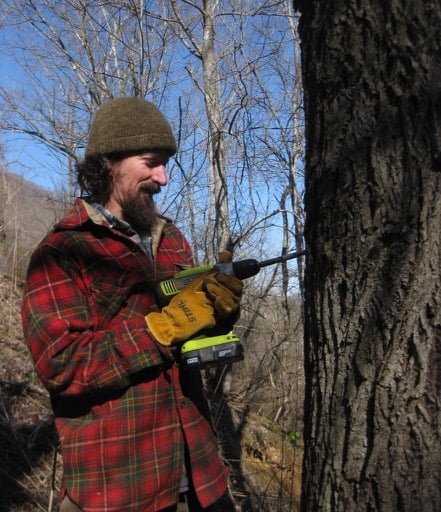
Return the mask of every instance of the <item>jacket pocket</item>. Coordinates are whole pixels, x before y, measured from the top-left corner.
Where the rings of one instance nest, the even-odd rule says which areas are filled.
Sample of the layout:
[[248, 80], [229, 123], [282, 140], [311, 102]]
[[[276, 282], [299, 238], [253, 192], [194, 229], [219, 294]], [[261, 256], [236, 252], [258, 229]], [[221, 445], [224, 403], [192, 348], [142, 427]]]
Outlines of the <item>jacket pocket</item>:
[[96, 318], [95, 324], [100, 328], [105, 327], [126, 305], [132, 286], [119, 286], [99, 281], [95, 281], [90, 288], [90, 306]]

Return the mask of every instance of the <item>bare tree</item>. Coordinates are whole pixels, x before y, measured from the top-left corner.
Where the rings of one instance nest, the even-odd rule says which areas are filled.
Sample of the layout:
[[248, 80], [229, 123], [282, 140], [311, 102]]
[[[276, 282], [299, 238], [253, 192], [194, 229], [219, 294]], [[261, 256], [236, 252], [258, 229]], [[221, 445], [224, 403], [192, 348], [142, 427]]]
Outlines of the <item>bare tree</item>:
[[[187, 65], [187, 69], [195, 85], [202, 93], [205, 105], [208, 128], [208, 156], [210, 192], [209, 225], [212, 231], [210, 235], [211, 240], [206, 246], [206, 254], [208, 259], [213, 261], [220, 249], [227, 247], [230, 239], [230, 229], [227, 187], [226, 167], [225, 126], [224, 110], [221, 103], [221, 70], [218, 62], [223, 58], [215, 44], [216, 28], [216, 12], [220, 3], [204, 0], [200, 4], [194, 3], [182, 4], [171, 0], [172, 12], [176, 22], [171, 25], [186, 48], [201, 62], [202, 70], [202, 80], [198, 78], [197, 72]], [[192, 26], [201, 21], [202, 28], [199, 36]], [[196, 21], [190, 9], [196, 13]]]
[[[265, 246], [265, 233], [280, 221], [271, 222], [280, 214], [280, 204], [274, 200], [288, 185], [290, 197], [301, 198], [295, 176], [299, 168], [298, 148], [303, 146], [294, 130], [301, 126], [298, 105], [298, 94], [291, 92], [293, 84], [283, 76], [288, 72], [295, 75], [296, 64], [289, 66], [286, 57], [293, 47], [287, 36], [271, 38], [271, 43], [261, 43], [274, 32], [274, 26], [283, 26], [283, 32], [288, 35], [294, 19], [286, 8], [286, 0], [268, 4], [264, 2], [166, 2], [158, 0], [148, 4], [131, 0], [101, 3], [86, 1], [55, 2], [51, 0], [4, 0], [4, 14], [8, 27], [20, 27], [3, 47], [4, 53], [11, 53], [31, 87], [1, 87], [0, 92], [3, 130], [24, 134], [42, 142], [55, 154], [61, 155], [64, 167], [70, 170], [69, 192], [74, 193], [73, 165], [83, 148], [91, 114], [105, 98], [118, 95], [141, 95], [163, 106], [178, 135], [179, 149], [175, 165], [170, 170], [173, 179], [161, 205], [174, 216], [177, 212], [192, 230], [191, 237], [199, 257], [201, 253], [212, 261], [217, 251], [232, 240], [234, 246], [254, 251]], [[274, 161], [265, 163], [265, 153], [275, 152], [280, 140], [283, 144], [276, 169], [271, 168]], [[270, 96], [292, 100], [292, 108], [276, 110], [282, 105]], [[271, 73], [275, 77], [265, 90], [256, 91]], [[301, 219], [301, 213], [289, 213], [288, 226]], [[275, 174], [280, 192], [274, 193]], [[275, 69], [283, 54], [283, 68]], [[301, 227], [297, 226], [294, 231], [301, 234]], [[201, 245], [200, 239], [211, 241]]]
[[[12, 51], [16, 64], [32, 85], [25, 88], [1, 86], [0, 91], [4, 116], [3, 130], [24, 134], [40, 141], [56, 153], [64, 155], [68, 160], [75, 161], [84, 142], [91, 114], [104, 99], [119, 95], [149, 96], [160, 104], [169, 77], [168, 72], [169, 63], [165, 58], [166, 50], [171, 50], [170, 31], [164, 23], [147, 14], [140, 3], [133, 0], [113, 3], [75, 0], [67, 2], [56, 2], [52, 0], [6, 0], [2, 3], [7, 26], [15, 26], [14, 37], [5, 51]], [[68, 163], [67, 168], [72, 171], [72, 163]]]
[[[8, 48], [13, 51], [32, 87], [30, 91], [4, 87], [0, 92], [0, 100], [7, 130], [26, 134], [40, 140], [62, 157], [71, 171], [83, 148], [91, 113], [106, 97], [135, 94], [157, 102], [171, 121], [178, 140], [178, 152], [169, 169], [170, 184], [161, 196], [160, 209], [177, 221], [191, 241], [198, 262], [215, 261], [218, 250], [229, 244], [236, 256], [262, 259], [302, 246], [302, 178], [303, 122], [297, 52], [296, 19], [287, 0], [268, 1], [234, 0], [211, 1], [201, 0], [175, 2], [122, 0], [103, 2], [76, 0], [57, 2], [53, 0], [4, 0], [7, 23], [26, 28], [26, 36], [10, 41]], [[291, 417], [297, 415], [302, 385], [299, 369], [300, 334], [297, 278], [303, 272], [291, 264], [264, 271], [247, 283], [242, 316], [237, 326], [246, 347], [246, 361], [237, 365], [225, 387], [219, 384], [219, 374], [214, 377], [214, 390], [221, 393], [222, 407], [233, 395], [246, 398], [241, 405], [244, 420], [235, 431], [239, 440], [246, 416], [245, 409], [258, 409], [280, 428], [291, 428]], [[72, 179], [67, 191], [73, 195], [74, 183]], [[262, 400], [263, 406], [253, 403], [256, 397]], [[240, 451], [236, 462], [240, 468]]]
[[307, 217], [306, 318], [306, 408], [303, 511], [415, 511], [434, 512], [441, 509], [441, 411], [440, 394], [441, 356], [440, 333], [441, 316], [440, 259], [441, 189], [440, 156], [441, 111], [440, 95], [441, 41], [441, 3], [417, 0], [321, 2], [312, 0], [296, 2], [302, 14], [300, 25], [303, 53], [303, 74], [306, 98], [306, 209]]

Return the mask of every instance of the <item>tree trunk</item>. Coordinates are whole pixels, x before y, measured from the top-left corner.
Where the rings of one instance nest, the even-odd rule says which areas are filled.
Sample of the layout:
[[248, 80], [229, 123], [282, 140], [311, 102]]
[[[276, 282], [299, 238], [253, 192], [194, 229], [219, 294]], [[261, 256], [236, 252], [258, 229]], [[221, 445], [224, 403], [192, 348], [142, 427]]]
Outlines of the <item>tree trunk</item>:
[[439, 0], [345, 0], [307, 0], [295, 2], [301, 13], [300, 29], [305, 93], [307, 154], [306, 159], [306, 237], [308, 252], [305, 279], [305, 348], [306, 386], [304, 475], [302, 505], [304, 511], [407, 511], [439, 512], [441, 508], [441, 197], [441, 5]]
[[0, 169], [0, 273], [4, 272], [6, 267], [4, 262], [6, 254], [6, 215], [7, 193], [6, 180], [3, 169]]
[[220, 79], [218, 64], [215, 49], [215, 14], [217, 3], [210, 0], [204, 0], [202, 63], [205, 89], [204, 100], [205, 100], [209, 132], [210, 195], [210, 222], [213, 232], [211, 243], [207, 244], [207, 255], [208, 261], [215, 261], [219, 251], [228, 247], [231, 233], [229, 220], [225, 152], [225, 129], [222, 114], [223, 109], [221, 104], [219, 87]]

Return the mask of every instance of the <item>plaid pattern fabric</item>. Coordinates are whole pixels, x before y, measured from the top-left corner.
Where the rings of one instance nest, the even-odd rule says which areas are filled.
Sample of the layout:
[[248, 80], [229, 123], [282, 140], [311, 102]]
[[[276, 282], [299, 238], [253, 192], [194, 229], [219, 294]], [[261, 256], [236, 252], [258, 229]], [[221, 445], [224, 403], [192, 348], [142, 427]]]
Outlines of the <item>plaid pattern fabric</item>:
[[203, 508], [217, 500], [227, 489], [227, 471], [219, 457], [215, 435], [212, 429], [199, 373], [180, 371], [168, 349], [157, 344], [149, 335], [144, 318], [149, 311], [158, 309], [154, 297], [155, 283], [192, 264], [191, 251], [183, 236], [172, 223], [164, 221], [161, 233], [157, 237], [155, 260], [151, 262], [143, 251], [128, 237], [110, 227], [103, 217], [92, 215], [90, 206], [79, 198], [73, 209], [40, 244], [31, 258], [25, 287], [22, 314], [24, 331], [39, 377], [50, 393], [64, 461], [64, 487], [73, 501], [87, 512], [151, 512], [170, 506], [177, 501], [185, 451], [189, 454], [192, 480]]

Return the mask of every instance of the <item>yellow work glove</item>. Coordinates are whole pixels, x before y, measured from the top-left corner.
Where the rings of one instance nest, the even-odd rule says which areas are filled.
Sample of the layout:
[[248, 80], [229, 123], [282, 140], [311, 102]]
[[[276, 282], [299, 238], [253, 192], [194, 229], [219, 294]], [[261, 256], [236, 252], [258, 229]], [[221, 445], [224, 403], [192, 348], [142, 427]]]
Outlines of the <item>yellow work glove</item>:
[[243, 286], [242, 281], [234, 277], [222, 272], [215, 272], [217, 273], [208, 274], [204, 279], [204, 286], [208, 296], [212, 302], [216, 312], [220, 318], [224, 318], [239, 310]]
[[[243, 285], [242, 281], [225, 273], [218, 272], [218, 273], [208, 275], [205, 279], [205, 286], [208, 295], [212, 300], [217, 314], [222, 318], [229, 316], [233, 313], [237, 313], [237, 318], [239, 315], [239, 307], [242, 293]], [[227, 263], [232, 261], [232, 254], [228, 249], [220, 251], [218, 258], [219, 263]]]
[[203, 290], [204, 286], [204, 276], [201, 276], [174, 297], [173, 297], [168, 306], [162, 308], [161, 312], [153, 312], [148, 314], [145, 318], [148, 328], [156, 340], [163, 345], [168, 346], [178, 342], [186, 340], [201, 330], [212, 327], [216, 324], [213, 307], [211, 302]]

